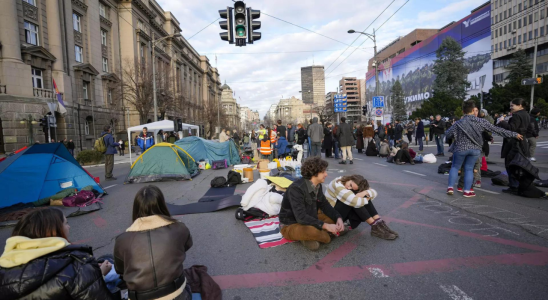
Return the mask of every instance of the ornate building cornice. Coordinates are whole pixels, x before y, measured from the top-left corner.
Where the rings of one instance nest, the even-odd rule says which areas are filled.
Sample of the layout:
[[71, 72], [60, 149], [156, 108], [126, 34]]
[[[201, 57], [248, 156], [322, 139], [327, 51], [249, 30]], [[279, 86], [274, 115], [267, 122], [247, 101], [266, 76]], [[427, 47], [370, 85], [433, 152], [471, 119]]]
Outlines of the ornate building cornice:
[[87, 11], [88, 7], [86, 4], [79, 0], [72, 0], [72, 4], [84, 10], [85, 11]]

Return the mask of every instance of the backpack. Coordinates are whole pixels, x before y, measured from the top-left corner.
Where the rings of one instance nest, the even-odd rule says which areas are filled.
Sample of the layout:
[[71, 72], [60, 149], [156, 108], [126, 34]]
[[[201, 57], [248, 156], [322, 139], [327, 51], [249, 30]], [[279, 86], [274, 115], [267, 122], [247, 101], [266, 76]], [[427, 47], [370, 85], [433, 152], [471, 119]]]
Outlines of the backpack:
[[242, 183], [241, 174], [237, 172], [233, 171], [229, 171], [228, 176], [227, 174], [226, 186], [231, 187], [229, 186], [234, 186]]
[[239, 207], [235, 213], [236, 220], [240, 220], [247, 221], [255, 219], [263, 219], [268, 217], [270, 216], [261, 210], [253, 207], [246, 211], [241, 207], [240, 208]]
[[380, 125], [382, 126], [379, 126], [377, 136], [378, 134], [378, 137], [382, 140], [384, 139], [386, 135], [384, 126]]
[[211, 187], [214, 188], [218, 188], [225, 187], [227, 183], [227, 182], [226, 178], [222, 176], [218, 176], [211, 180]]
[[251, 157], [249, 156], [243, 155], [241, 158], [241, 163], [244, 164], [249, 164], [251, 161]]
[[212, 161], [211, 166], [212, 164], [212, 169], [224, 169], [228, 167], [226, 158], [222, 160], [218, 160]]
[[509, 180], [507, 175], [503, 174], [499, 174], [499, 175], [492, 178], [491, 180], [494, 185], [507, 186], [509, 186]]
[[94, 149], [99, 152], [104, 153], [106, 153], [107, 148], [106, 144], [104, 140], [104, 137], [108, 134], [106, 134], [102, 136], [101, 137], [96, 139], [94, 145]]

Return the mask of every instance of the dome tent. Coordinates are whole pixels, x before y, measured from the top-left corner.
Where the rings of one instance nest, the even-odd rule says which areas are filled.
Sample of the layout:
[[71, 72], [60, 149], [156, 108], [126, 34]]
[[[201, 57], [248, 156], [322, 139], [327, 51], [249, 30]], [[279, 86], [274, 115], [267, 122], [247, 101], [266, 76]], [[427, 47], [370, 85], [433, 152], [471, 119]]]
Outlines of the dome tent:
[[168, 180], [190, 180], [199, 174], [199, 170], [193, 157], [176, 145], [169, 143], [159, 143], [142, 153], [131, 166], [131, 170], [126, 179], [128, 183], [150, 182]]
[[240, 159], [237, 147], [233, 141], [231, 140], [221, 143], [214, 141], [207, 140], [197, 137], [186, 137], [175, 142], [175, 144], [189, 153], [195, 160], [199, 161], [207, 159], [210, 163], [213, 161], [226, 159], [228, 165], [235, 165], [240, 163]]

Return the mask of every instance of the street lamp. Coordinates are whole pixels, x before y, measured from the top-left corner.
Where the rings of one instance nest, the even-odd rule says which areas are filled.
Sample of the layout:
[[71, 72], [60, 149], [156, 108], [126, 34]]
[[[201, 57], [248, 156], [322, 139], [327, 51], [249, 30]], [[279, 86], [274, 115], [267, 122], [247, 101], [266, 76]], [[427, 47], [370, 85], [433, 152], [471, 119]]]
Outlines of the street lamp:
[[168, 38], [180, 37], [183, 36], [179, 33], [175, 33], [175, 34], [170, 35], [154, 40], [151, 41], [152, 51], [152, 56], [153, 76], [153, 93], [154, 113], [154, 122], [158, 121], [157, 104], [156, 88], [156, 84], [155, 59], [155, 45], [159, 42], [164, 40]]
[[33, 135], [33, 126], [31, 125], [38, 124], [38, 122], [33, 119], [32, 115], [29, 114], [27, 118], [20, 121], [20, 124], [26, 124], [28, 128], [29, 132], [29, 144], [31, 144], [31, 146], [34, 142]]
[[358, 32], [352, 29], [351, 29], [347, 31], [349, 34], [358, 33], [364, 35], [370, 39], [374, 42], [374, 60], [373, 65], [375, 69], [375, 96], [378, 96], [378, 70], [377, 53], [376, 38], [375, 29], [373, 29], [373, 34], [369, 34], [364, 32]]

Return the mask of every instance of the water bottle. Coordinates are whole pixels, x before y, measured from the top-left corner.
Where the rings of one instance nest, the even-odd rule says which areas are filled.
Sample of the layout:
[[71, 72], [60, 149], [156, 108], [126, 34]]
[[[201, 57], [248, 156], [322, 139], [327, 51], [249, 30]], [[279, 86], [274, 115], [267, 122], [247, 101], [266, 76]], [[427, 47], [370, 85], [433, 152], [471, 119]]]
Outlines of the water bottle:
[[298, 165], [295, 169], [295, 176], [296, 178], [300, 178], [302, 177], [301, 172], [301, 167], [299, 166]]

